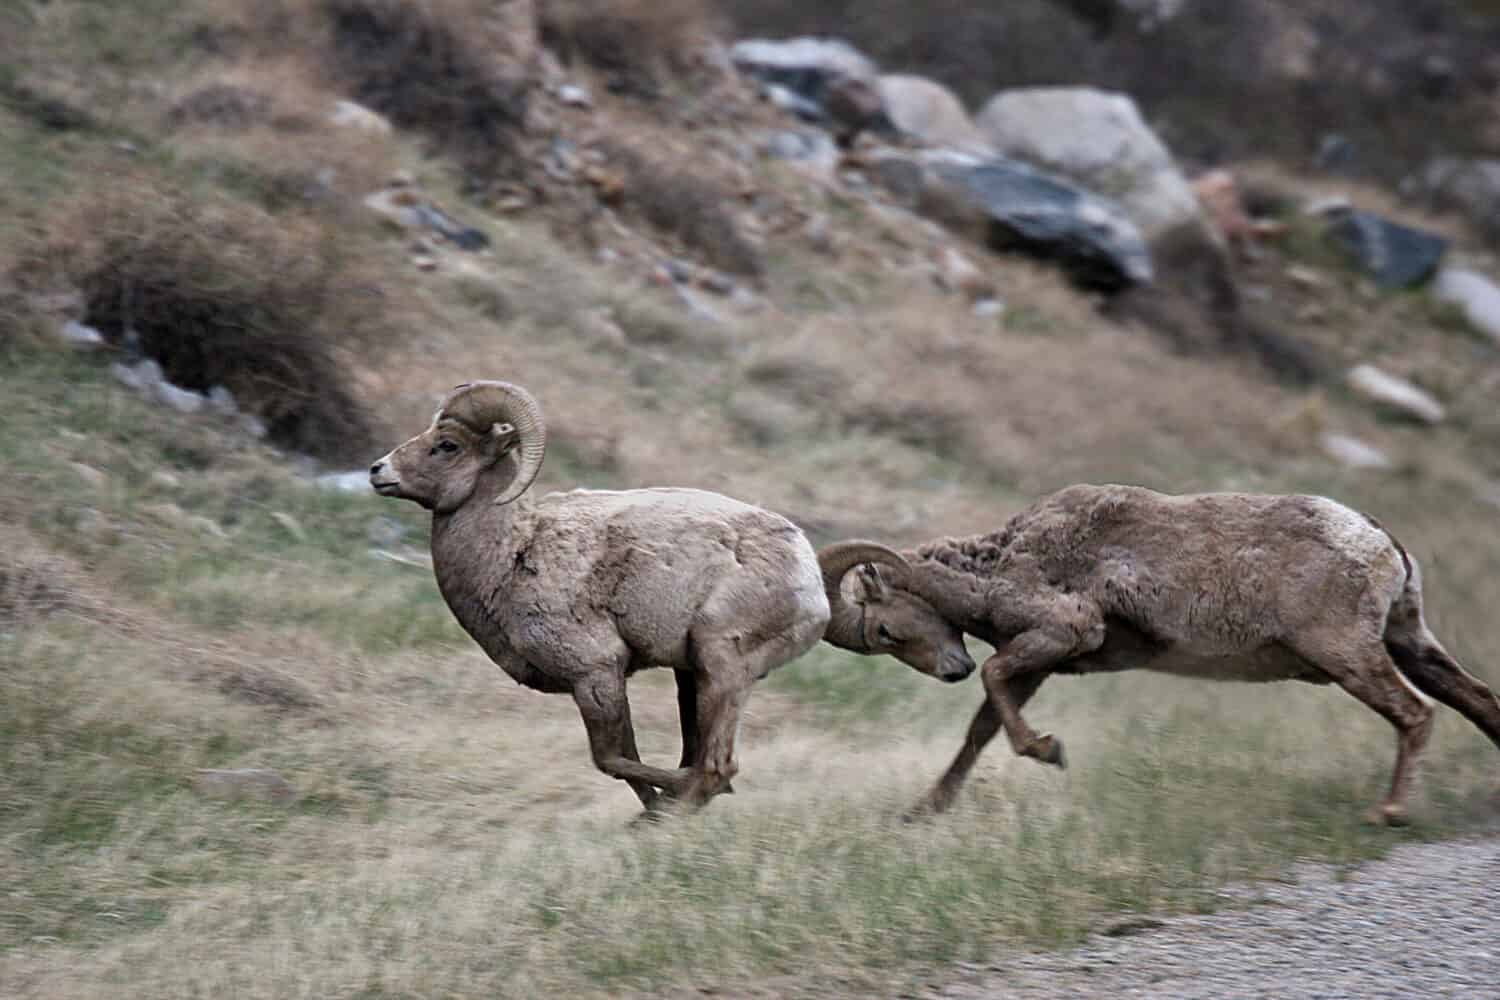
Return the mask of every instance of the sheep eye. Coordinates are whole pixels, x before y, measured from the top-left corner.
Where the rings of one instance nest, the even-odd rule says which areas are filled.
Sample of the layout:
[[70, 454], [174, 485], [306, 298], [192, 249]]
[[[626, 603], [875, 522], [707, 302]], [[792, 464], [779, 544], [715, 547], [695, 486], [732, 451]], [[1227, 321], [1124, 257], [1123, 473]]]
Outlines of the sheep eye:
[[451, 440], [444, 439], [440, 441], [436, 447], [436, 450], [440, 450], [446, 453], [452, 453], [458, 451], [458, 446]]
[[896, 640], [885, 624], [879, 624], [877, 631], [877, 637], [882, 644], [889, 645], [895, 644]]

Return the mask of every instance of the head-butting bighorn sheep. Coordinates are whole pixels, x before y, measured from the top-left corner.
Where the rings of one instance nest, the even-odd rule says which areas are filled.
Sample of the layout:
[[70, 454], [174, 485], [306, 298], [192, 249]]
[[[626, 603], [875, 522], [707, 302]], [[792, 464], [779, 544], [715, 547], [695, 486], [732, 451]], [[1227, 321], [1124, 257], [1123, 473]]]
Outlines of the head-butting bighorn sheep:
[[[516, 504], [541, 469], [547, 438], [539, 405], [524, 389], [504, 382], [481, 381], [458, 386], [443, 401], [429, 427], [371, 466], [371, 485], [381, 495], [411, 500], [432, 511], [431, 550], [438, 587], [455, 617], [494, 662], [519, 683], [544, 692], [572, 694], [585, 723], [594, 762], [604, 773], [626, 781], [649, 811], [658, 805], [659, 794], [696, 806], [729, 787], [736, 768], [734, 745], [740, 712], [752, 683], [818, 642], [829, 615], [815, 554], [800, 529], [780, 516], [713, 493], [687, 489], [577, 490]], [[674, 668], [683, 741], [681, 764], [673, 771], [640, 762], [626, 695], [626, 677], [654, 665]]]
[[[1014, 753], [1063, 767], [1063, 745], [1054, 735], [1034, 733], [1020, 712], [1049, 674], [1081, 674], [1141, 668], [1200, 678], [1249, 681], [1298, 680], [1340, 686], [1388, 720], [1398, 731], [1398, 749], [1390, 791], [1370, 813], [1375, 822], [1402, 823], [1412, 768], [1433, 726], [1429, 696], [1460, 712], [1500, 747], [1500, 699], [1449, 655], [1424, 622], [1419, 568], [1403, 547], [1374, 520], [1324, 497], [1227, 493], [1172, 496], [1137, 487], [1078, 485], [1054, 493], [1012, 517], [1000, 532], [972, 537], [940, 539], [902, 553], [868, 542], [839, 542], [818, 553], [833, 612], [826, 638], [834, 645], [864, 653], [888, 653], [929, 674], [939, 659], [960, 656], [953, 637], [959, 629], [996, 647], [980, 670], [986, 694], [957, 756], [917, 811], [947, 809], [982, 749], [1003, 725]], [[850, 597], [839, 590], [843, 575], [861, 565]]]

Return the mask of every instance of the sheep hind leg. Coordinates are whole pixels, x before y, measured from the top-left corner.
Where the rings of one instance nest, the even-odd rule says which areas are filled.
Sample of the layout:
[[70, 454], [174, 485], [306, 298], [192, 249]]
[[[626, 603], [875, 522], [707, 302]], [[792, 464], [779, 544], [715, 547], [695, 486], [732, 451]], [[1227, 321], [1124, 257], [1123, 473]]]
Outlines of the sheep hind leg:
[[1392, 826], [1406, 825], [1407, 819], [1406, 801], [1416, 765], [1430, 735], [1434, 717], [1432, 706], [1402, 674], [1380, 640], [1351, 637], [1347, 629], [1298, 639], [1293, 645], [1297, 652], [1324, 672], [1339, 686], [1389, 721], [1397, 731], [1398, 747], [1390, 786], [1386, 796], [1366, 815], [1370, 822]]
[[573, 693], [588, 734], [591, 752], [596, 767], [605, 774], [626, 781], [648, 810], [655, 808], [658, 788], [669, 795], [680, 795], [688, 786], [693, 776], [691, 769], [670, 770], [643, 764], [639, 758], [622, 676], [597, 677], [578, 686]]
[[[972, 720], [963, 745], [947, 770], [928, 794], [903, 818], [914, 819], [923, 815], [944, 812], [949, 808], [983, 749], [1001, 728], [1000, 714], [992, 702], [987, 696]], [[1011, 701], [1019, 711], [1041, 686], [1047, 674], [1031, 673], [1012, 678], [1007, 683], [1007, 691]]]

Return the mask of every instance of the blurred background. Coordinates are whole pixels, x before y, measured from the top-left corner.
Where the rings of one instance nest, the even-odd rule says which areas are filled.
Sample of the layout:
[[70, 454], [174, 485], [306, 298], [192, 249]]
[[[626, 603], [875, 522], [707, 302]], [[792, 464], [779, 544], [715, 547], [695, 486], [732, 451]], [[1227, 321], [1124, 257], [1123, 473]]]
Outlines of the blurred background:
[[[757, 686], [743, 730], [737, 792], [693, 818], [628, 830], [635, 798], [593, 768], [572, 703], [516, 688], [459, 631], [433, 585], [421, 511], [369, 495], [363, 468], [425, 424], [446, 388], [474, 378], [507, 378], [538, 396], [551, 432], [538, 490], [675, 485], [713, 489], [786, 514], [818, 544], [856, 536], [904, 546], [943, 535], [987, 533], [1046, 492], [1079, 481], [1329, 495], [1378, 517], [1423, 563], [1432, 627], [1469, 669], [1497, 684], [1500, 544], [1500, 4], [1469, 0], [1044, 0], [828, 3], [686, 0], [11, 0], [0, 9], [0, 864], [0, 979], [9, 996], [292, 996], [849, 994], [919, 989], [959, 962], [1070, 942], [1124, 911], [1212, 909], [1225, 882], [1277, 875], [1299, 856], [1346, 861], [1493, 823], [1494, 748], [1455, 714], [1442, 711], [1406, 833], [1363, 828], [1358, 815], [1387, 779], [1395, 744], [1386, 724], [1337, 690], [1211, 685], [1139, 674], [1053, 681], [1028, 712], [1069, 744], [1064, 775], [990, 748], [954, 814], [928, 826], [896, 822], [955, 752], [982, 691], [821, 646]], [[647, 760], [678, 754], [671, 678], [638, 674], [631, 691]]]

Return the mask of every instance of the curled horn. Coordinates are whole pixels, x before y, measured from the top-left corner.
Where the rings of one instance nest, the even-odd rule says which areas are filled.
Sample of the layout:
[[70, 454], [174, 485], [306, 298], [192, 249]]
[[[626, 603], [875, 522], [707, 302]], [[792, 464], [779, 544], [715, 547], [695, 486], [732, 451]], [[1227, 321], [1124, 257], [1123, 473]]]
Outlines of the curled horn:
[[817, 554], [831, 615], [824, 638], [836, 646], [861, 652], [868, 651], [860, 626], [862, 616], [859, 610], [843, 598], [841, 584], [846, 574], [855, 566], [866, 563], [881, 563], [895, 568], [903, 575], [910, 567], [904, 557], [886, 546], [866, 541], [846, 541], [825, 546]]
[[457, 386], [443, 401], [436, 417], [457, 420], [477, 433], [487, 434], [495, 424], [511, 424], [519, 435], [516, 450], [519, 459], [514, 478], [494, 503], [498, 506], [512, 502], [528, 489], [540, 471], [546, 448], [546, 430], [539, 404], [526, 390], [514, 384], [498, 381], [478, 381]]

